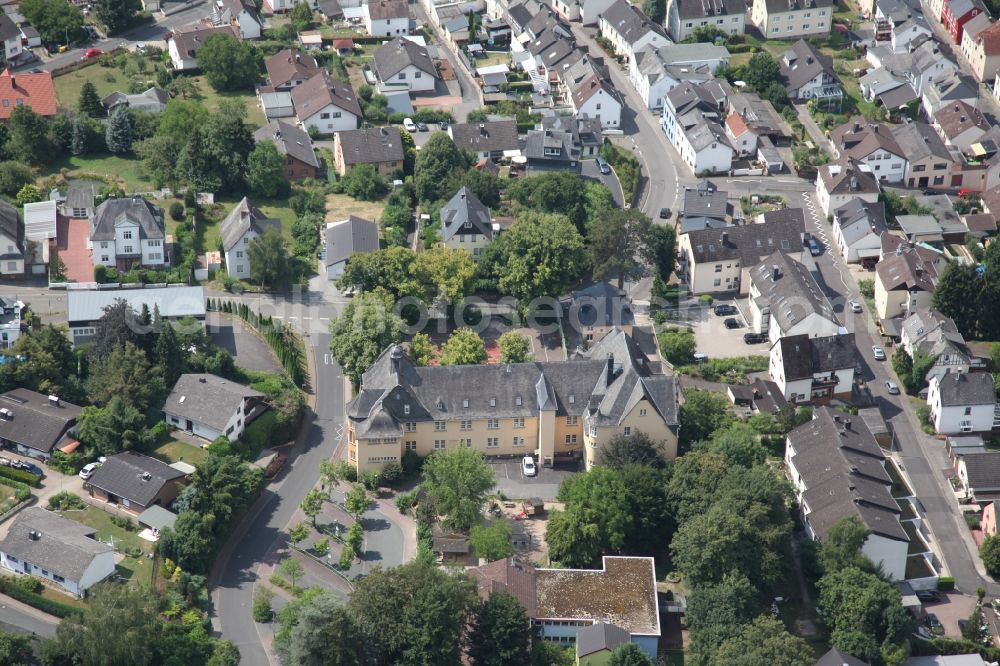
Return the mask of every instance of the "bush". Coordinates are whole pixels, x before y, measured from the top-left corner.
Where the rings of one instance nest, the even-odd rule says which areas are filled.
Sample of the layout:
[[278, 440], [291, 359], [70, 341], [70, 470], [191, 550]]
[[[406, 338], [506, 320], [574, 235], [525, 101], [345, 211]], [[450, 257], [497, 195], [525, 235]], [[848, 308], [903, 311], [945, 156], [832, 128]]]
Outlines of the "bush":
[[181, 221], [184, 217], [185, 212], [184, 205], [180, 202], [173, 202], [169, 208], [169, 213], [171, 218], [176, 221]]
[[73, 493], [68, 491], [63, 491], [49, 498], [48, 504], [50, 509], [56, 510], [79, 509], [85, 508], [86, 504], [80, 497]]
[[401, 481], [404, 475], [403, 469], [400, 463], [392, 461], [385, 464], [379, 474], [379, 478], [380, 482], [390, 487]]
[[129, 518], [122, 516], [113, 515], [108, 518], [112, 524], [128, 532], [134, 532], [138, 530], [137, 525]]
[[3, 576], [0, 579], [0, 592], [57, 617], [63, 618], [73, 615], [79, 615], [84, 612], [81, 608], [62, 603], [42, 596], [36, 593], [23, 589], [16, 579]]
[[690, 363], [696, 350], [696, 344], [693, 331], [689, 329], [677, 328], [670, 328], [659, 334], [658, 340], [663, 357], [670, 363], [674, 365], [682, 365]]
[[4, 466], [0, 466], [0, 477], [10, 479], [36, 488], [40, 486], [41, 482], [41, 478], [29, 472]]
[[274, 594], [268, 589], [263, 587], [259, 587], [254, 591], [252, 610], [252, 615], [255, 622], [262, 623], [269, 622], [273, 617], [272, 601]]
[[27, 576], [20, 576], [14, 579], [16, 587], [28, 593], [40, 594], [44, 588], [42, 581], [38, 578], [34, 576], [29, 575]]
[[416, 502], [416, 492], [400, 493], [395, 499], [395, 506], [403, 515], [407, 515], [415, 504]]

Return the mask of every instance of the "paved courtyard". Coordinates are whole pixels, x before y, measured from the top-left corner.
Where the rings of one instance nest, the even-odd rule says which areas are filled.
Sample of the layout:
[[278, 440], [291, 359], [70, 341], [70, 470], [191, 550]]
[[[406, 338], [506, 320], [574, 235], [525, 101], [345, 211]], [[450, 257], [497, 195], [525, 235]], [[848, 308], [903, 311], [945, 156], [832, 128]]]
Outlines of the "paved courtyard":
[[60, 258], [66, 266], [66, 276], [69, 282], [94, 282], [93, 262], [87, 246], [89, 235], [89, 222], [85, 219], [67, 219], [60, 216], [57, 220], [57, 245]]
[[521, 459], [506, 461], [496, 461], [489, 463], [495, 472], [497, 490], [509, 498], [524, 499], [535, 497], [545, 500], [554, 500], [558, 491], [559, 484], [565, 479], [582, 470], [582, 464], [570, 463], [557, 463], [555, 467], [549, 468], [538, 466], [538, 474], [533, 477], [525, 477], [521, 468]]
[[236, 365], [242, 368], [255, 371], [272, 372], [277, 371], [280, 367], [276, 358], [268, 345], [258, 337], [239, 319], [215, 312], [209, 312], [206, 319], [206, 325], [214, 342], [230, 353]]

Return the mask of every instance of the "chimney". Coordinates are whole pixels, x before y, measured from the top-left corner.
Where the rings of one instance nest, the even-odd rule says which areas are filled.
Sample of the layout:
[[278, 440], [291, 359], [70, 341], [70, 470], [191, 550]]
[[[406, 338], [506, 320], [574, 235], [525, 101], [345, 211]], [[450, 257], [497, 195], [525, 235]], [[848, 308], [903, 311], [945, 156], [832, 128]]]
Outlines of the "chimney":
[[780, 269], [778, 265], [772, 265], [772, 280], [775, 281], [779, 279], [781, 274]]
[[851, 429], [851, 421], [850, 419], [846, 419], [844, 420], [845, 430], [850, 431]]
[[852, 176], [851, 179], [850, 186], [852, 190], [856, 190], [859, 189], [859, 184], [858, 180], [856, 176]]
[[199, 383], [207, 383], [207, 379], [204, 377], [199, 377]]
[[725, 246], [728, 242], [728, 233], [727, 231], [723, 231], [721, 235], [721, 245]]
[[861, 123], [856, 121], [853, 126], [853, 132], [856, 133], [860, 132], [861, 128]]
[[402, 349], [398, 345], [393, 347], [392, 351], [390, 353], [390, 358], [392, 369], [394, 374], [398, 374], [403, 353]]
[[29, 538], [34, 541], [38, 541], [39, 540], [41, 535], [40, 532], [38, 532], [33, 530], [29, 532]]
[[482, 136], [486, 136], [487, 134], [485, 123], [480, 123], [479, 125], [479, 129], [480, 133]]

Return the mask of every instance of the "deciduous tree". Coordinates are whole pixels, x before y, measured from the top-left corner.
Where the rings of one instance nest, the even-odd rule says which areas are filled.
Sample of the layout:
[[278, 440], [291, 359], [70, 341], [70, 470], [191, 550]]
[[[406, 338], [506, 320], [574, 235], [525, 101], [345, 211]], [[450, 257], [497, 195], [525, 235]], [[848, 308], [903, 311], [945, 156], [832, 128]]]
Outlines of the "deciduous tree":
[[1000, 577], [1000, 536], [994, 535], [986, 537], [980, 547], [980, 556], [987, 571], [990, 575], [996, 578]]
[[418, 366], [427, 366], [433, 358], [434, 352], [434, 347], [428, 335], [423, 333], [419, 333], [414, 335], [410, 342], [409, 351], [409, 355], [414, 364]]
[[861, 659], [872, 662], [880, 660], [883, 650], [901, 644], [910, 631], [911, 621], [901, 602], [900, 592], [896, 586], [871, 573], [855, 568], [850, 567], [824, 575], [817, 584], [819, 592], [818, 606], [822, 611], [824, 621], [831, 630], [831, 644]]
[[488, 357], [483, 340], [477, 333], [467, 328], [454, 330], [442, 348], [439, 360], [441, 365], [477, 365], [486, 361]]
[[19, 5], [19, 11], [38, 32], [42, 40], [47, 43], [60, 44], [71, 42], [80, 38], [84, 21], [84, 17], [81, 8], [65, 0], [23, 0]]
[[494, 592], [475, 609], [468, 639], [468, 657], [473, 666], [520, 666], [527, 663], [531, 639], [531, 627], [529, 619], [517, 598], [506, 592]]
[[91, 588], [88, 595], [88, 612], [69, 616], [58, 625], [56, 639], [64, 654], [75, 656], [75, 662], [88, 666], [102, 664], [126, 664], [141, 666], [155, 663], [156, 653], [151, 647], [156, 645], [160, 622], [157, 612], [157, 597], [137, 587], [104, 583]]
[[371, 503], [371, 498], [368, 492], [363, 485], [355, 482], [345, 496], [345, 507], [348, 513], [355, 518], [357, 522], [366, 511]]
[[623, 548], [632, 523], [627, 496], [627, 490], [621, 478], [612, 470], [605, 467], [595, 467], [588, 473], [566, 479], [561, 484], [556, 498], [566, 504], [565, 511], [551, 511], [546, 537], [551, 558], [568, 566], [577, 567], [593, 565], [601, 555], [610, 552], [618, 552]]
[[253, 87], [260, 77], [259, 54], [251, 42], [238, 40], [235, 36], [224, 34], [214, 34], [207, 37], [197, 52], [198, 65], [214, 89], [221, 91], [231, 91]]
[[608, 662], [608, 666], [655, 666], [655, 662], [635, 643], [626, 643], [619, 646], [612, 651], [610, 658]]
[[400, 317], [392, 312], [392, 299], [385, 291], [365, 292], [356, 297], [346, 306], [341, 315], [332, 321], [330, 326], [331, 334], [330, 350], [343, 370], [355, 384], [359, 384], [361, 376], [387, 347], [402, 340], [404, 324]]
[[278, 630], [275, 636], [275, 647], [282, 666], [362, 666], [369, 663], [361, 631], [343, 603], [334, 594], [318, 588], [310, 588], [302, 597], [287, 604], [278, 615]]
[[457, 191], [459, 181], [470, 162], [469, 157], [456, 147], [451, 138], [446, 133], [435, 133], [416, 155], [414, 171], [414, 183], [417, 197], [421, 202], [430, 203], [449, 198]]
[[689, 445], [702, 440], [708, 439], [713, 432], [722, 426], [729, 420], [728, 411], [728, 401], [721, 394], [693, 389], [684, 391], [684, 401], [680, 408], [680, 419], [681, 423], [680, 438], [682, 444]]
[[460, 447], [451, 450], [436, 452], [425, 461], [423, 468], [424, 479], [422, 487], [437, 508], [438, 513], [445, 517], [444, 523], [450, 530], [467, 531], [480, 522], [482, 505], [495, 484], [494, 472], [486, 463], [482, 454], [472, 449]]
[[641, 252], [647, 245], [652, 222], [641, 210], [633, 208], [628, 210], [611, 209], [598, 217], [588, 228], [587, 240], [593, 273], [596, 278], [610, 278], [615, 280], [619, 289], [623, 288], [626, 275], [633, 273], [640, 267]]
[[293, 591], [296, 587], [296, 583], [304, 574], [304, 568], [301, 562], [293, 557], [287, 557], [281, 561], [278, 570], [281, 575], [288, 579]]
[[272, 141], [260, 141], [247, 158], [246, 180], [253, 193], [259, 196], [271, 198], [288, 191], [288, 183], [284, 173], [284, 159]]
[[506, 331], [500, 337], [498, 341], [500, 352], [500, 363], [508, 364], [515, 363], [522, 363], [530, 361], [532, 357], [531, 348], [531, 340], [526, 336], [515, 331]]
[[722, 643], [710, 662], [711, 666], [725, 666], [738, 663], [744, 666], [809, 666], [814, 663], [809, 645], [802, 639], [789, 633], [779, 619], [766, 615], [761, 615], [750, 624], [744, 626], [740, 632]]
[[94, 0], [94, 10], [97, 20], [107, 29], [108, 33], [116, 33], [132, 25], [138, 12], [142, 9], [141, 0]]
[[662, 469], [666, 465], [663, 442], [654, 441], [649, 435], [640, 431], [628, 436], [617, 434], [610, 439], [600, 452], [600, 464], [613, 469], [620, 469], [633, 464], [639, 464]]
[[969, 264], [949, 263], [939, 279], [933, 294], [933, 304], [935, 308], [953, 319], [958, 330], [967, 338], [978, 338], [978, 328], [982, 282], [975, 265]]
[[279, 287], [285, 283], [289, 274], [288, 256], [282, 238], [273, 227], [269, 227], [263, 234], [251, 240], [248, 249], [248, 253], [251, 277], [265, 287]]
[[34, 112], [29, 105], [18, 105], [11, 111], [7, 125], [9, 133], [6, 146], [7, 153], [15, 156], [20, 160], [35, 165], [45, 164], [53, 158], [52, 145], [48, 135], [48, 122], [46, 118]]
[[476, 556], [489, 561], [493, 561], [509, 557], [514, 553], [511, 541], [512, 530], [506, 520], [501, 519], [488, 526], [473, 526], [470, 532], [469, 543]]
[[300, 506], [303, 511], [310, 519], [313, 525], [316, 526], [316, 517], [322, 510], [324, 502], [327, 499], [326, 494], [316, 489], [312, 489], [304, 498]]

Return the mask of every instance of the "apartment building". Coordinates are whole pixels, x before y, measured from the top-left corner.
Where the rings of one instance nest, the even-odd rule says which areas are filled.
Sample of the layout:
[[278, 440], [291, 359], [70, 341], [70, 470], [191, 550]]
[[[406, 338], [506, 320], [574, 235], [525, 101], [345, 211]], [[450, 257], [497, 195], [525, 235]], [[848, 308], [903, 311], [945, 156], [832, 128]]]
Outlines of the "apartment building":
[[693, 36], [696, 29], [711, 26], [731, 35], [744, 34], [746, 25], [746, 6], [742, 0], [667, 0], [667, 32], [676, 43]]
[[784, 39], [803, 37], [813, 37], [825, 35], [830, 31], [833, 13], [836, 7], [834, 0], [754, 0], [750, 14], [751, 20], [765, 38]]

